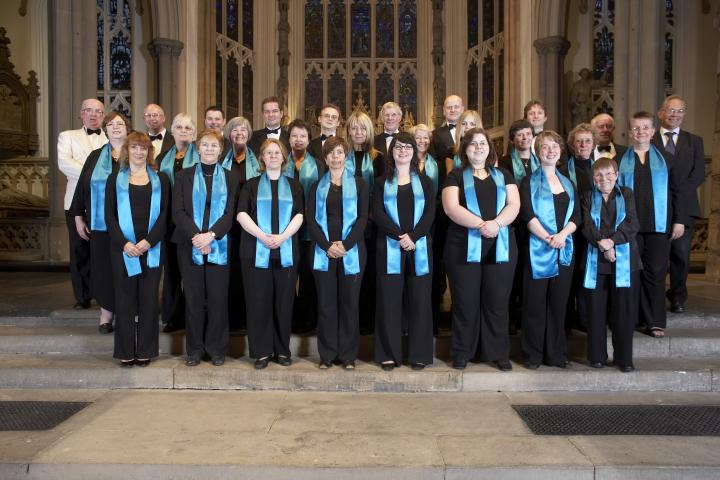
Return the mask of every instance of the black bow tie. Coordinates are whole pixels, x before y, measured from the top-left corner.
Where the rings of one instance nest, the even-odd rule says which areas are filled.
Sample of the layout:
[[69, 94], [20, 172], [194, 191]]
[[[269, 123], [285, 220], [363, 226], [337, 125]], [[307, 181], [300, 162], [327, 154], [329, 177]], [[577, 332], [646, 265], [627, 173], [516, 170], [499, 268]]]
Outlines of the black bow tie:
[[329, 138], [334, 136], [333, 134], [329, 135], [321, 134], [320, 138], [321, 140], [321, 142], [323, 142]]
[[280, 128], [279, 127], [275, 129], [265, 128], [266, 134], [277, 134], [280, 132]]
[[456, 125], [454, 124], [449, 124], [447, 125], [449, 130], [452, 130], [456, 128]]
[[155, 135], [149, 135], [149, 137], [151, 141], [162, 140], [163, 136], [160, 132], [159, 134]]
[[384, 138], [389, 138], [391, 137], [393, 138], [397, 135], [394, 133], [388, 133], [384, 132], [383, 134]]
[[598, 148], [598, 152], [605, 152], [610, 153], [611, 151], [611, 145], [603, 146], [598, 145], [597, 150]]
[[97, 130], [90, 129], [86, 129], [87, 136], [88, 135], [100, 135], [101, 133], [101, 129], [95, 129]]

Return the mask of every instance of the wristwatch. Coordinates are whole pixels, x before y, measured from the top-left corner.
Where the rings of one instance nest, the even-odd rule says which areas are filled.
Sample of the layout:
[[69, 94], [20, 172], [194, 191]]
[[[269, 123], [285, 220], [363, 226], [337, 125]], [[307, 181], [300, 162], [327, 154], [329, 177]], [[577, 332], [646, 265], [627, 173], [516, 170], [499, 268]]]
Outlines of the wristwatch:
[[215, 232], [212, 231], [208, 231], [209, 235], [210, 233], [214, 240], [216, 237], [216, 236]]

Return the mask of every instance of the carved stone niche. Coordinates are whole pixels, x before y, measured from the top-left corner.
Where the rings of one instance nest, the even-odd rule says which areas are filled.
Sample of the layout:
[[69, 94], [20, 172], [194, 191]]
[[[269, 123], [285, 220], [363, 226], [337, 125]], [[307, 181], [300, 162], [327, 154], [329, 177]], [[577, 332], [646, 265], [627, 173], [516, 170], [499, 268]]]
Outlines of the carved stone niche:
[[14, 65], [9, 61], [10, 53], [8, 46], [11, 42], [6, 35], [6, 30], [0, 26], [0, 158], [7, 158], [19, 156], [31, 156], [37, 152], [39, 143], [37, 132], [36, 117], [36, 101], [39, 94], [38, 82], [35, 71], [29, 71], [28, 81], [27, 85], [23, 84], [20, 77], [14, 72]]

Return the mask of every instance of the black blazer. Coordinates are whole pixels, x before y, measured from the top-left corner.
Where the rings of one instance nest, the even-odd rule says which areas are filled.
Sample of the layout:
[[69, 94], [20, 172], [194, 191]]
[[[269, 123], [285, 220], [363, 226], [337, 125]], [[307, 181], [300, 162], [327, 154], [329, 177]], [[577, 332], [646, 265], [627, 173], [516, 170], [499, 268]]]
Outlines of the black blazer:
[[322, 159], [322, 141], [320, 137], [316, 137], [310, 141], [307, 151], [316, 159], [320, 162], [324, 164], [324, 159]]
[[[261, 129], [254, 131], [248, 143], [248, 147], [257, 155], [259, 155], [260, 147], [267, 137], [267, 133], [265, 127], [261, 128]], [[285, 147], [288, 154], [290, 153], [291, 149], [289, 141], [289, 134], [286, 130], [281, 128], [280, 133], [280, 141]]]
[[[193, 210], [192, 193], [196, 165], [182, 170], [176, 174], [172, 202], [172, 218], [176, 227], [172, 235], [171, 240], [179, 245], [183, 245], [188, 248], [192, 248], [192, 237], [198, 233], [203, 233], [197, 227], [193, 218]], [[226, 170], [225, 174], [227, 189], [227, 200], [224, 213], [215, 223], [209, 226], [208, 231], [213, 231], [216, 235], [216, 239], [220, 240], [229, 233], [235, 219], [235, 213], [239, 180], [236, 177], [236, 172]], [[216, 168], [223, 168], [218, 163]]]
[[387, 157], [387, 146], [386, 139], [383, 133], [380, 134], [375, 136], [374, 139], [374, 148], [380, 152], [383, 156], [383, 157]]
[[681, 129], [678, 134], [675, 155], [670, 154], [666, 151], [658, 128], [651, 141], [665, 158], [672, 158], [675, 177], [680, 193], [681, 200], [684, 205], [684, 215], [678, 220], [689, 227], [694, 219], [702, 216], [696, 189], [704, 183], [704, 151], [702, 138]]
[[163, 137], [161, 146], [160, 151], [156, 158], [159, 159], [163, 158], [166, 153], [176, 144], [174, 138], [166, 128], [164, 136]]
[[[431, 154], [438, 161], [442, 160], [444, 165], [444, 159], [452, 157], [452, 152], [455, 145], [453, 135], [447, 125], [444, 125], [435, 129], [432, 134]], [[444, 174], [444, 168], [441, 169]]]

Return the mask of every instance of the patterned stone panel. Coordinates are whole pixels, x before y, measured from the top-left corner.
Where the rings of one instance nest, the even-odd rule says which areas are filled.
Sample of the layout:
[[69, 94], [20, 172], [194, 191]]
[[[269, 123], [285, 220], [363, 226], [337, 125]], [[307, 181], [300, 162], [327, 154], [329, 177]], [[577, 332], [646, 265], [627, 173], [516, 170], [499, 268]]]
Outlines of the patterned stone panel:
[[38, 260], [46, 258], [47, 248], [47, 224], [43, 221], [32, 221], [21, 219], [16, 220], [12, 219], [0, 219], [0, 260]]

